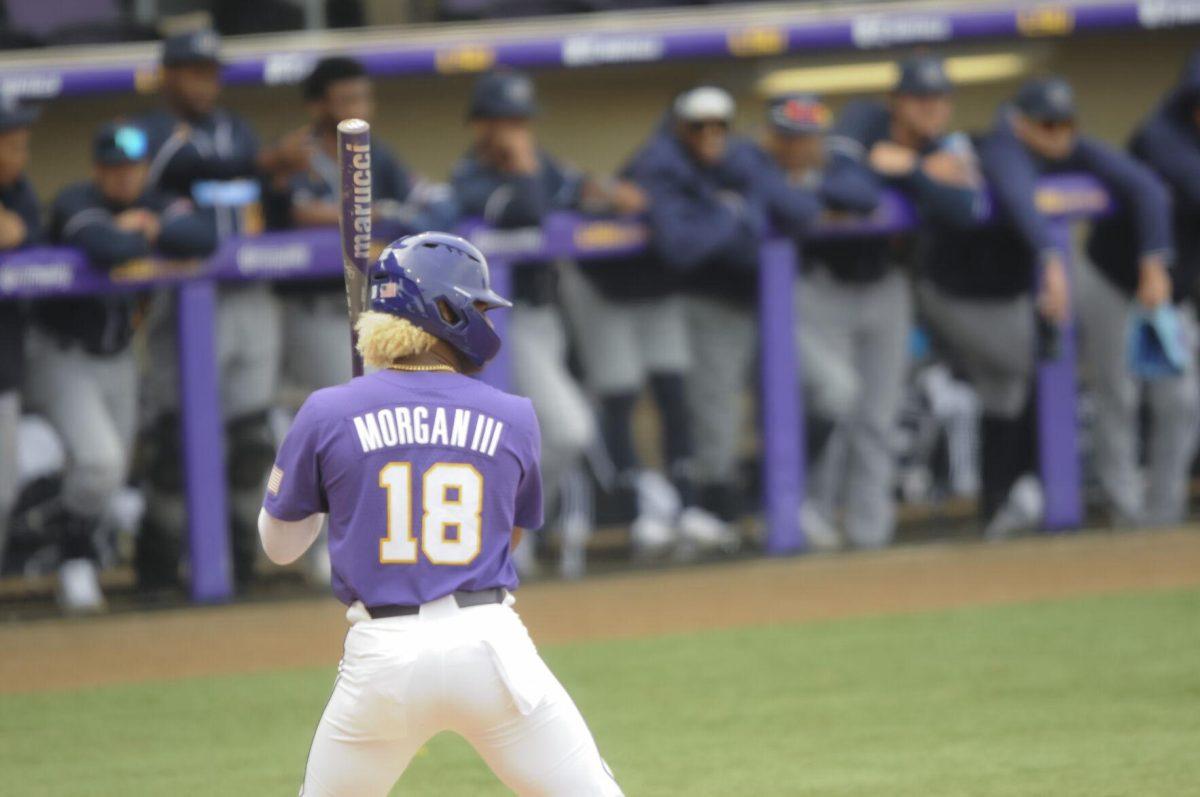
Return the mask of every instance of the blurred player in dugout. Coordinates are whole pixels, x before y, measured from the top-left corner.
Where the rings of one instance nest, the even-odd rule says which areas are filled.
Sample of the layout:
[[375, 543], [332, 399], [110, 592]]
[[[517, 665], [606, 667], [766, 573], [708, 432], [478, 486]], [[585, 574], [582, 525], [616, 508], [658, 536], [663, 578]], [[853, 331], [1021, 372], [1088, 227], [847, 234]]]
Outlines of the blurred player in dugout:
[[[808, 498], [824, 521], [832, 524], [842, 508], [845, 537], [854, 547], [879, 547], [891, 542], [895, 526], [893, 488], [895, 461], [892, 440], [907, 373], [912, 307], [905, 265], [912, 256], [912, 237], [874, 236], [805, 245], [805, 268], [800, 291], [800, 346], [815, 413], [824, 416], [834, 429], [819, 458]], [[957, 227], [972, 225], [982, 209], [981, 183], [973, 167], [966, 136], [951, 132], [952, 86], [939, 59], [919, 54], [899, 64], [899, 77], [887, 101], [859, 100], [844, 107], [828, 139], [828, 161], [822, 176], [823, 196], [830, 210], [867, 213], [879, 206], [885, 187], [900, 191], [913, 202], [923, 223]]]
[[[263, 149], [247, 121], [217, 105], [221, 86], [218, 38], [207, 30], [172, 36], [164, 42], [162, 56], [164, 107], [138, 121], [150, 137], [150, 183], [171, 195], [190, 198], [215, 231], [218, 240], [262, 231], [261, 181], [282, 187], [291, 175], [308, 170], [313, 147], [307, 133], [295, 132], [275, 146]], [[242, 586], [252, 578], [257, 550], [255, 526], [264, 473], [273, 455], [273, 440], [266, 422], [275, 397], [280, 355], [279, 313], [268, 283], [249, 282], [220, 287], [217, 306], [217, 345], [222, 411], [226, 426], [226, 446], [232, 514], [234, 579]], [[175, 587], [185, 515], [181, 477], [174, 306], [168, 295], [160, 295], [148, 321], [151, 362], [145, 385], [145, 419], [148, 423], [147, 512], [134, 560], [140, 589]]]
[[692, 498], [699, 506], [686, 508], [677, 521], [684, 541], [706, 547], [735, 549], [739, 539], [729, 524], [741, 514], [742, 505], [738, 469], [738, 453], [746, 383], [755, 346], [756, 267], [769, 216], [781, 205], [787, 209], [775, 219], [787, 230], [798, 232], [816, 217], [819, 207], [810, 194], [790, 189], [753, 143], [730, 132], [736, 107], [730, 94], [716, 86], [699, 86], [677, 95], [659, 128], [632, 161], [627, 173], [646, 191], [652, 250], [638, 281], [657, 280], [679, 293], [691, 364], [686, 378], [687, 416], [666, 421], [691, 424], [680, 431], [687, 443], [695, 442], [694, 456], [688, 469], [675, 465], [671, 471], [686, 505]]
[[[1136, 131], [1128, 147], [1133, 155], [1152, 169], [1166, 184], [1172, 195], [1174, 211], [1173, 220], [1175, 255], [1173, 270], [1173, 298], [1186, 318], [1195, 317], [1200, 266], [1200, 50], [1195, 50], [1188, 60], [1178, 83]], [[1173, 501], [1157, 519], [1174, 523], [1178, 512], [1185, 509], [1185, 502]], [[1148, 501], [1146, 511], [1152, 521], [1155, 509]]]
[[1178, 83], [1135, 132], [1129, 147], [1132, 154], [1151, 168], [1167, 185], [1174, 200], [1175, 261], [1173, 271], [1174, 295], [1177, 302], [1187, 302], [1193, 309], [1196, 301], [1197, 279], [1200, 274], [1200, 50], [1196, 50], [1188, 60]]
[[[61, 552], [60, 599], [66, 609], [74, 611], [98, 610], [103, 602], [96, 577], [97, 550], [95, 536], [112, 498], [126, 482], [137, 415], [138, 366], [131, 343], [135, 330], [135, 295], [123, 293], [39, 301], [33, 306], [25, 390], [29, 404], [55, 428], [63, 442], [69, 463], [64, 476], [60, 514], [53, 521]], [[100, 127], [93, 139], [93, 179], [69, 186], [55, 198], [50, 227], [55, 243], [80, 248], [94, 269], [105, 270], [154, 253], [171, 258], [196, 258], [210, 254], [216, 243], [215, 231], [184, 197], [171, 197], [148, 185], [149, 153], [146, 132], [131, 124], [117, 121]]]
[[[810, 192], [823, 207], [835, 212], [849, 212], [856, 208], [868, 208], [874, 203], [873, 191], [859, 180], [827, 180], [824, 169], [826, 161], [825, 137], [832, 121], [831, 111], [818, 97], [808, 94], [786, 94], [769, 99], [766, 111], [766, 128], [762, 144], [764, 156], [781, 172], [788, 185], [797, 190]], [[806, 393], [808, 414], [805, 426], [806, 460], [815, 462], [826, 445], [844, 400], [837, 383], [807, 378], [803, 387]], [[799, 510], [799, 522], [808, 544], [818, 550], [831, 550], [840, 546], [841, 540], [834, 526], [814, 506], [814, 502], [805, 500]], [[812, 340], [803, 316], [796, 326], [797, 349], [803, 353], [803, 346]], [[797, 244], [800, 252], [819, 251], [818, 245], [799, 240]], [[797, 303], [804, 301], [803, 275], [797, 286]], [[806, 257], [802, 259], [802, 267], [811, 274], [810, 260]]]
[[[467, 114], [473, 144], [452, 170], [452, 186], [463, 215], [482, 219], [496, 229], [540, 227], [547, 214], [557, 210], [575, 209], [587, 212], [625, 212], [639, 209], [637, 191], [613, 190], [564, 165], [539, 147], [532, 122], [538, 111], [533, 83], [527, 75], [513, 71], [494, 71], [481, 76], [473, 86]], [[583, 455], [595, 438], [595, 420], [591, 406], [567, 367], [568, 334], [559, 308], [559, 263], [527, 262], [514, 269], [512, 291], [515, 307], [510, 320], [509, 342], [517, 392], [530, 397], [542, 423], [543, 471], [556, 477], [547, 481], [548, 502], [559, 496], [564, 516], [586, 514], [585, 480], [579, 477]]]
[[[1064, 160], [1078, 172], [1089, 152], [1096, 149], [1112, 157], [1113, 165], [1092, 171], [1120, 198], [1119, 212], [1096, 222], [1079, 267], [1077, 305], [1084, 338], [1084, 362], [1097, 405], [1097, 465], [1106, 496], [1120, 524], [1165, 525], [1180, 523], [1187, 511], [1188, 479], [1200, 425], [1200, 379], [1196, 369], [1197, 327], [1193, 299], [1197, 264], [1196, 187], [1198, 158], [1196, 108], [1200, 77], [1200, 59], [1193, 57], [1188, 64], [1178, 89], [1135, 134], [1131, 144], [1134, 159], [1078, 134], [1068, 139], [1074, 146]], [[1179, 361], [1170, 374], [1143, 370], [1127, 353], [1130, 317], [1154, 320], [1161, 334], [1177, 338]], [[1139, 408], [1144, 394], [1149, 411], [1145, 479], [1139, 479]]]
[[[22, 106], [10, 98], [0, 98], [0, 251], [8, 251], [36, 243], [41, 235], [39, 203], [33, 188], [25, 173], [29, 160], [30, 128], [38, 116], [35, 109]], [[3, 558], [8, 536], [7, 527], [16, 501], [19, 482], [16, 442], [21, 412], [20, 389], [24, 373], [24, 319], [22, 306], [16, 301], [0, 301], [0, 566]]]
[[[722, 164], [726, 161], [729, 126], [734, 108], [732, 97], [717, 87], [699, 87], [677, 96], [659, 125], [619, 174], [639, 189], [652, 237], [648, 253], [587, 264], [567, 283], [568, 307], [576, 324], [581, 355], [588, 381], [600, 404], [604, 439], [617, 471], [620, 486], [635, 491], [638, 511], [630, 529], [636, 553], [655, 556], [680, 542], [699, 549], [736, 547], [739, 539], [726, 522], [701, 506], [697, 477], [698, 466], [693, 435], [705, 433], [693, 427], [694, 409], [689, 403], [688, 374], [702, 367], [693, 357], [694, 341], [688, 324], [687, 301], [679, 290], [691, 280], [683, 272], [712, 265], [723, 247], [735, 248], [743, 230], [733, 194], [723, 203], [719, 196]], [[659, 410], [666, 475], [645, 468], [635, 453], [632, 420], [635, 403], [648, 381]], [[726, 416], [720, 435], [733, 441], [720, 449], [736, 460], [737, 414]], [[732, 362], [720, 373], [704, 373], [706, 379], [717, 379], [729, 372], [740, 388], [742, 362]]]

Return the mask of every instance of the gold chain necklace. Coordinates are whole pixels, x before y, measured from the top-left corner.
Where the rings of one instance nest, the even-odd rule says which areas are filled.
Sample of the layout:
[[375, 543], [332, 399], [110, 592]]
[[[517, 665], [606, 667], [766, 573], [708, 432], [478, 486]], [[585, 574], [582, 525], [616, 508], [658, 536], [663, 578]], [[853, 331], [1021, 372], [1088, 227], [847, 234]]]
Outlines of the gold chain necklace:
[[455, 369], [447, 365], [407, 365], [395, 364], [388, 366], [389, 370], [408, 372], [454, 372]]

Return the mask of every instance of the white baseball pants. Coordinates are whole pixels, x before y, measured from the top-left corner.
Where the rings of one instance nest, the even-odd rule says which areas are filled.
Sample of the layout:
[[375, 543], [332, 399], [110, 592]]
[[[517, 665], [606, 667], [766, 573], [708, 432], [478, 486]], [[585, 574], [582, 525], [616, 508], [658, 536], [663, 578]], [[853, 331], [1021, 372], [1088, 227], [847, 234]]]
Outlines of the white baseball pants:
[[450, 596], [422, 606], [419, 615], [372, 620], [358, 603], [346, 615], [354, 624], [347, 635], [335, 687], [314, 736], [301, 797], [385, 797], [420, 747], [434, 735], [450, 729], [467, 739], [503, 783], [518, 794], [543, 797], [620, 797], [622, 792], [602, 759], [591, 734], [575, 704], [539, 656], [519, 616], [507, 605], [487, 605], [460, 609]]

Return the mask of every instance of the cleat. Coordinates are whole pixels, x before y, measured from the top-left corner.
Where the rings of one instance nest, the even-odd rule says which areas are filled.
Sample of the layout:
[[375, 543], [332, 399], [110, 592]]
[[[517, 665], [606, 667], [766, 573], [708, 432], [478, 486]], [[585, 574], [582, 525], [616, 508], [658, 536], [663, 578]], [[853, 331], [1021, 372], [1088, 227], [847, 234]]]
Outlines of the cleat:
[[720, 551], [726, 553], [733, 553], [741, 547], [742, 540], [730, 524], [726, 523], [713, 514], [697, 507], [688, 507], [680, 513], [678, 523], [679, 532], [682, 538], [702, 551]]
[[91, 614], [102, 612], [106, 606], [104, 597], [100, 588], [96, 565], [92, 560], [84, 558], [67, 560], [59, 567], [59, 582], [58, 597], [60, 606], [67, 614]]

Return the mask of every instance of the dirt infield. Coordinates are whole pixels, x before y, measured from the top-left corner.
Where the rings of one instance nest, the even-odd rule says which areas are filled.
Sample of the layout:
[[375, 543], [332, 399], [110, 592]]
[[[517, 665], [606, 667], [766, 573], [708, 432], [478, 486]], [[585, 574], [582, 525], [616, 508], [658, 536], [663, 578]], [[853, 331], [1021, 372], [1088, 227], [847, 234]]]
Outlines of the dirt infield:
[[[535, 584], [521, 591], [518, 607], [539, 643], [654, 635], [664, 633], [1054, 598], [1133, 590], [1200, 585], [1200, 532], [1185, 530], [1138, 534], [1084, 534], [995, 545], [957, 544], [911, 546], [878, 553], [759, 561], [599, 577], [577, 583]], [[0, 694], [303, 666], [334, 666], [346, 628], [341, 607], [331, 599], [202, 608], [81, 620], [48, 621], [0, 626]]]

